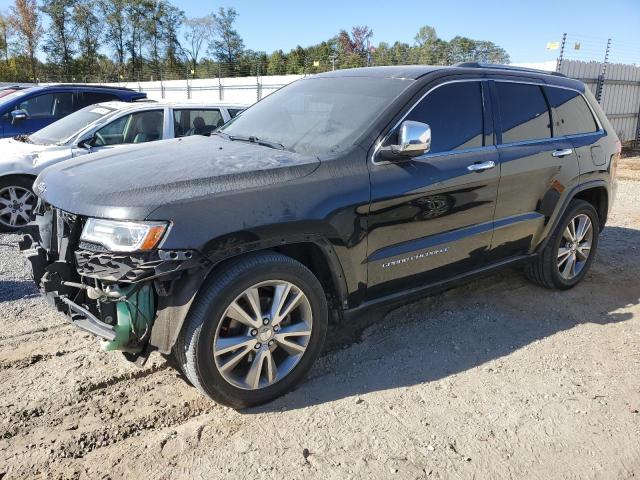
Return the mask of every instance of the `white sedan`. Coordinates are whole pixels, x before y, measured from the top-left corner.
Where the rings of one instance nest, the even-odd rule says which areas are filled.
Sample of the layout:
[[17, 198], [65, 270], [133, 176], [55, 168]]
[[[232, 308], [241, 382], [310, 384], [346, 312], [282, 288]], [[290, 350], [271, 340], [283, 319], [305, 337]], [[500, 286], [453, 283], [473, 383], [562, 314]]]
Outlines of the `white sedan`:
[[28, 224], [31, 220], [36, 199], [31, 188], [35, 177], [47, 166], [82, 155], [127, 144], [147, 142], [191, 135], [207, 135], [242, 111], [247, 106], [215, 103], [189, 102], [178, 103], [150, 102], [129, 103], [121, 102], [107, 102], [90, 106], [71, 114], [31, 135], [0, 140], [0, 231], [16, 231]]

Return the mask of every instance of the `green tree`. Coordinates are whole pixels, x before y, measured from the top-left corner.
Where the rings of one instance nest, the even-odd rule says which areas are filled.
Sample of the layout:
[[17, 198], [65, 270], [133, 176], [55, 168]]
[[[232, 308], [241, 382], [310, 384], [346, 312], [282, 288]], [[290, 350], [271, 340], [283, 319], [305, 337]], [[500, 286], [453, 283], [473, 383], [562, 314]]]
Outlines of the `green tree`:
[[5, 64], [9, 65], [9, 25], [7, 19], [0, 12], [0, 50], [4, 58]]
[[126, 16], [125, 7], [128, 0], [99, 0], [99, 5], [105, 24], [105, 33], [104, 37], [106, 45], [112, 48], [115, 53], [117, 63], [121, 72], [126, 58], [127, 38], [129, 34], [129, 27]]
[[95, 72], [94, 68], [98, 60], [98, 53], [100, 46], [100, 38], [103, 27], [104, 26], [97, 12], [97, 4], [95, 0], [80, 0], [74, 5], [73, 16], [77, 38], [79, 55], [78, 63], [79, 71], [87, 75], [91, 72]]
[[238, 14], [234, 8], [226, 8], [220, 7], [217, 14], [213, 14], [215, 37], [209, 46], [209, 50], [219, 62], [223, 62], [232, 65], [239, 58], [244, 49], [244, 44], [241, 37], [234, 27]]
[[287, 58], [282, 50], [276, 50], [268, 57], [267, 70], [267, 75], [282, 75], [286, 74], [287, 65], [286, 67]]
[[18, 53], [28, 59], [32, 79], [37, 81], [37, 72], [38, 62], [36, 56], [37, 49], [43, 34], [43, 30], [36, 0], [15, 0], [15, 5], [11, 7], [8, 22], [11, 27], [16, 34], [14, 44]]
[[145, 41], [148, 37], [148, 23], [153, 20], [155, 12], [155, 6], [151, 0], [127, 0], [125, 4], [126, 20], [128, 27], [128, 38], [125, 43], [129, 54], [129, 60], [132, 76], [139, 76], [143, 75], [144, 59], [143, 52]]
[[64, 75], [70, 75], [72, 62], [75, 51], [75, 28], [72, 18], [72, 12], [76, 4], [76, 0], [44, 0], [40, 10], [49, 17], [49, 27], [45, 36], [43, 48], [50, 62], [60, 66]]
[[213, 15], [208, 15], [203, 17], [186, 19], [184, 22], [185, 29], [184, 38], [185, 41], [183, 45], [184, 50], [188, 56], [192, 63], [194, 74], [198, 64], [198, 60], [202, 51], [211, 40], [214, 33], [214, 20]]

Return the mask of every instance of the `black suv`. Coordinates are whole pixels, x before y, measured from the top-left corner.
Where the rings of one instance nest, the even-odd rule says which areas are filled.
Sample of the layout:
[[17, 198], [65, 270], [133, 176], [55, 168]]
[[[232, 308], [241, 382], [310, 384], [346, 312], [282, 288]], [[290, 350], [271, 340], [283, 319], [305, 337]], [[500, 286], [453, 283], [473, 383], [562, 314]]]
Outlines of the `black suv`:
[[337, 71], [305, 78], [273, 93], [231, 121], [211, 137], [191, 137], [129, 147], [56, 165], [42, 172], [34, 185], [39, 201], [40, 241], [27, 237], [20, 243], [31, 261], [36, 283], [77, 326], [100, 337], [106, 350], [122, 349], [129, 358], [142, 364], [151, 350], [174, 355], [189, 381], [214, 400], [237, 408], [264, 403], [286, 392], [302, 379], [322, 349], [330, 317], [339, 319], [377, 304], [390, 304], [496, 268], [524, 262], [529, 278], [548, 288], [569, 289], [582, 280], [589, 269], [614, 196], [612, 180], [621, 145], [591, 93], [580, 82], [559, 75], [500, 66], [464, 64], [453, 67], [400, 66]]

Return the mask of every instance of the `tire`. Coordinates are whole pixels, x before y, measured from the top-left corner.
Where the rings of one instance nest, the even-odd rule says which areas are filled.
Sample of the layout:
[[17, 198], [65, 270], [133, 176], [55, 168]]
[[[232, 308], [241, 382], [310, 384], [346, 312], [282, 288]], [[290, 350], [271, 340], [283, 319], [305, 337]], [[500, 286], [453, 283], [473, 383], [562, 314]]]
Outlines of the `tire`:
[[[4, 177], [0, 177], [0, 232], [17, 232], [25, 228], [33, 219], [33, 210], [37, 200], [32, 188], [34, 180], [32, 177], [24, 176], [8, 176]], [[28, 198], [23, 196], [29, 194]]]
[[[288, 392], [303, 379], [322, 349], [327, 330], [328, 312], [326, 297], [320, 283], [311, 271], [292, 258], [273, 252], [247, 255], [234, 261], [213, 274], [203, 286], [190, 310], [174, 347], [174, 354], [183, 372], [191, 383], [203, 393], [218, 403], [239, 409], [266, 403]], [[278, 292], [286, 291], [277, 311], [285, 314], [292, 304], [291, 313], [284, 315], [280, 326], [268, 313], [261, 314], [263, 325], [244, 324], [236, 319], [246, 317], [237, 313], [239, 306], [254, 319], [258, 317], [248, 300], [256, 297], [246, 293], [255, 291], [260, 300], [259, 313], [271, 308]], [[239, 338], [245, 339], [244, 345], [232, 351], [228, 345], [235, 345]], [[228, 367], [237, 356], [242, 357], [236, 366]], [[297, 352], [304, 348], [303, 354], [291, 355], [290, 350]], [[304, 331], [310, 321], [309, 335]], [[285, 289], [286, 284], [291, 285], [290, 290]], [[259, 368], [251, 369], [259, 363]]]
[[[597, 251], [599, 230], [599, 217], [594, 207], [585, 200], [573, 199], [546, 245], [535, 260], [525, 268], [526, 275], [531, 281], [547, 288], [565, 290], [572, 288], [582, 280], [591, 266]], [[585, 261], [584, 255], [587, 251], [585, 245], [586, 240], [582, 241], [572, 242], [568, 239], [566, 229], [570, 228], [570, 221], [576, 226], [587, 217], [590, 222], [590, 247]], [[572, 255], [576, 259], [572, 273], [570, 264]], [[589, 231], [585, 231], [585, 238], [589, 237]], [[568, 255], [568, 260], [565, 260], [565, 255]]]

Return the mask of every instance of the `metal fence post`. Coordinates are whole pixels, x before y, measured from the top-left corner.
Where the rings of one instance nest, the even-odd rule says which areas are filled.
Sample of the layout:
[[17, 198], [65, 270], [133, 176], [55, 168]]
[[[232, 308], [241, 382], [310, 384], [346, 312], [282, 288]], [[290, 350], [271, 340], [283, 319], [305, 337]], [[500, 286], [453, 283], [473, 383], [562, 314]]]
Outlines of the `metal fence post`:
[[189, 80], [189, 72], [190, 66], [191, 65], [187, 64], [186, 77], [187, 95], [187, 99], [191, 99], [191, 90]]
[[598, 78], [597, 86], [596, 90], [596, 94], [595, 96], [598, 102], [601, 103], [603, 91], [607, 69], [610, 50], [611, 44], [611, 38], [609, 38], [607, 44], [604, 60], [602, 67], [601, 72]]
[[562, 38], [560, 50], [559, 55], [557, 60], [556, 71], [557, 72], [561, 73], [561, 69], [564, 56], [565, 45], [566, 43], [567, 33], [564, 33]]
[[257, 101], [260, 101], [262, 97], [261, 85], [260, 78], [260, 65], [258, 64], [256, 68], [256, 85]]
[[218, 84], [219, 96], [219, 100], [222, 101], [224, 97], [223, 92], [223, 86], [221, 80], [221, 67], [219, 63], [218, 64]]

